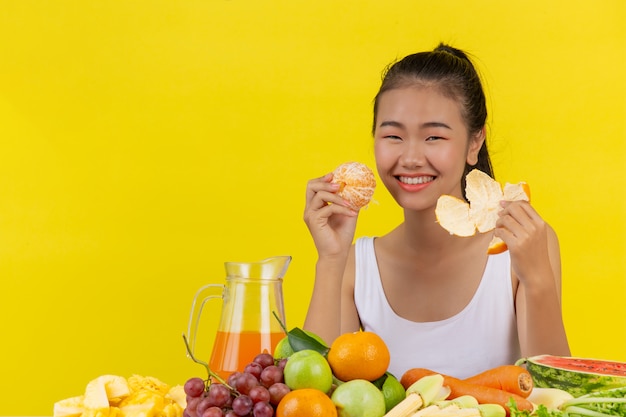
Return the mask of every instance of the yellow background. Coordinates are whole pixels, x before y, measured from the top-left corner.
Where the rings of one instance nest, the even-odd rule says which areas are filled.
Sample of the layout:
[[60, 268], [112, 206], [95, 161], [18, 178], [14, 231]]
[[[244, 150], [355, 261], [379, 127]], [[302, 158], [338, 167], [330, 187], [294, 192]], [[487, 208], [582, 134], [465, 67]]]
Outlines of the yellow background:
[[[193, 294], [203, 283], [224, 281], [224, 261], [253, 261], [284, 253], [294, 256], [283, 285], [288, 327], [302, 326], [312, 284], [315, 251], [302, 220], [305, 183], [349, 159], [372, 164], [371, 105], [384, 66], [405, 54], [434, 47], [440, 41], [449, 42], [475, 55], [489, 95], [489, 137], [498, 180], [514, 182], [524, 180], [531, 185], [534, 204], [559, 233], [562, 248], [564, 315], [574, 355], [626, 361], [625, 213], [626, 165], [625, 13], [623, 0], [583, 1], [467, 1], [142, 0], [120, 1], [70, 0], [4, 0], [0, 8], [0, 306], [0, 415], [51, 415], [54, 401], [80, 394], [88, 381], [102, 374], [153, 375], [173, 385], [205, 372], [186, 357], [182, 339]], [[357, 235], [382, 234], [399, 222], [402, 214], [381, 187], [360, 220]], [[220, 308], [216, 302], [202, 329], [207, 357]]]

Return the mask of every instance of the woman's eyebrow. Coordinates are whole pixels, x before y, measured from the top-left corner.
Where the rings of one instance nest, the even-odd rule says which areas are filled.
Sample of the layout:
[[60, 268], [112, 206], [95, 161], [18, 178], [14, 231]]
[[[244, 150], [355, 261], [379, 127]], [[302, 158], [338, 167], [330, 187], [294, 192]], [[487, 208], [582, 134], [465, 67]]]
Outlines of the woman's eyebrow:
[[402, 123], [395, 121], [384, 121], [380, 123], [379, 127], [387, 127], [387, 126], [400, 128], [404, 128], [404, 126]]
[[[437, 128], [435, 127], [445, 128], [451, 130], [452, 128], [448, 124], [441, 122], [433, 121], [431, 122], [427, 122], [420, 124], [420, 128]], [[379, 127], [387, 127], [387, 126], [399, 128], [404, 128], [403, 124], [399, 122], [390, 120], [392, 121], [384, 121], [380, 123]]]
[[448, 129], [453, 129], [448, 125], [446, 123], [433, 121], [434, 122], [426, 122], [420, 125], [420, 126], [424, 128], [435, 127], [440, 127]]

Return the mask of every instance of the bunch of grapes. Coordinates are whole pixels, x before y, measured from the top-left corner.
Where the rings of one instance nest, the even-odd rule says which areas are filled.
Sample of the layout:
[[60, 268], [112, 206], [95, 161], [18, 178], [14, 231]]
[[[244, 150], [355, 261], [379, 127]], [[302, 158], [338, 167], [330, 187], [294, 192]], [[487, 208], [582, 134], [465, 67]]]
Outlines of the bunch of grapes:
[[206, 384], [204, 380], [197, 377], [189, 379], [184, 385], [184, 389], [187, 396], [187, 405], [184, 412], [184, 417], [271, 417], [275, 415], [275, 409], [280, 401], [290, 390], [284, 382], [284, 369], [287, 359], [276, 361], [270, 353], [260, 353], [245, 368], [243, 372], [236, 372], [230, 375], [226, 381], [227, 385], [217, 382]]

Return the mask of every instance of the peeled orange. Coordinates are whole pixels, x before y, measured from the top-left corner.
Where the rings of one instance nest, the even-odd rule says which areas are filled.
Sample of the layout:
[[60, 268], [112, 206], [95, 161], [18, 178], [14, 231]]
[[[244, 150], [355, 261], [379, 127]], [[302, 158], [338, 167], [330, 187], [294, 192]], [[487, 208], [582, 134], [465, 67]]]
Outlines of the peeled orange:
[[[438, 223], [446, 230], [452, 234], [465, 237], [473, 235], [477, 232], [484, 233], [494, 230], [498, 217], [498, 213], [501, 209], [500, 202], [504, 200], [509, 201], [525, 200], [529, 201], [530, 192], [528, 186], [525, 182], [514, 184], [506, 183], [503, 188], [498, 182], [482, 171], [475, 169], [466, 175], [466, 196], [470, 204], [456, 197], [443, 194], [438, 200], [435, 212]], [[490, 244], [487, 253], [492, 254], [500, 253], [507, 250], [506, 244], [500, 239], [494, 236]]]
[[368, 166], [358, 162], [347, 162], [337, 167], [333, 172], [333, 178], [332, 182], [340, 184], [340, 188], [338, 192], [339, 196], [348, 201], [353, 208], [359, 209], [367, 205], [371, 200], [375, 190], [376, 182], [374, 174]]

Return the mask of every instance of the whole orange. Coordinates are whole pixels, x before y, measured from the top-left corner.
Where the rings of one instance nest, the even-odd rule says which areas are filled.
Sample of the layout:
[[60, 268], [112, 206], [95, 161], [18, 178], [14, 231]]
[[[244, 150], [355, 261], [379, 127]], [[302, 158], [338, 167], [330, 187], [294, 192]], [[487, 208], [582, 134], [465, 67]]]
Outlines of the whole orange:
[[390, 361], [390, 354], [387, 346], [381, 337], [372, 332], [366, 331], [359, 331], [357, 332], [345, 333], [336, 338], [332, 344], [328, 353], [327, 358], [334, 375], [341, 381], [349, 381], [355, 379], [364, 379], [369, 381], [373, 381], [381, 376], [387, 371]]
[[319, 390], [311, 388], [303, 388], [294, 390], [285, 395], [279, 403], [276, 409], [276, 417], [337, 417], [337, 410], [335, 405], [328, 395]]

